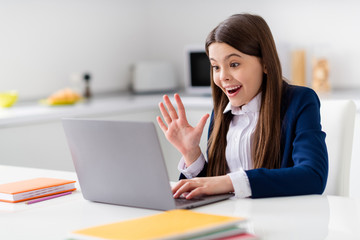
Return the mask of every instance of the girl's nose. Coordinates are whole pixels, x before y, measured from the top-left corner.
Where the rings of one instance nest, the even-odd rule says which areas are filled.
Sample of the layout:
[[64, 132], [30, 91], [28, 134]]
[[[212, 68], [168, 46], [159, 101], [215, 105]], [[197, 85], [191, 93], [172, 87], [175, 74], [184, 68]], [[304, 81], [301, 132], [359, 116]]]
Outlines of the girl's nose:
[[230, 80], [230, 75], [227, 70], [221, 70], [220, 75], [220, 80], [222, 81], [226, 81]]

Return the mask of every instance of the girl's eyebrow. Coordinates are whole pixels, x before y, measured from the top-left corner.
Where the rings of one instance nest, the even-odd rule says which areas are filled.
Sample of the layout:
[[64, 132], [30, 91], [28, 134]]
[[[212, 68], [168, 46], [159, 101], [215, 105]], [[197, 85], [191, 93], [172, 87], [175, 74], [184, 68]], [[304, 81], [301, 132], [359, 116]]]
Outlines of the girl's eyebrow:
[[[234, 53], [227, 55], [224, 60], [228, 60], [230, 58], [235, 56], [236, 57], [242, 58], [242, 56], [238, 54]], [[214, 58], [210, 58], [210, 61], [215, 61], [216, 63], [216, 61]]]
[[238, 54], [234, 53], [230, 54], [224, 58], [227, 59], [228, 59], [234, 56], [237, 57], [242, 58], [242, 56]]

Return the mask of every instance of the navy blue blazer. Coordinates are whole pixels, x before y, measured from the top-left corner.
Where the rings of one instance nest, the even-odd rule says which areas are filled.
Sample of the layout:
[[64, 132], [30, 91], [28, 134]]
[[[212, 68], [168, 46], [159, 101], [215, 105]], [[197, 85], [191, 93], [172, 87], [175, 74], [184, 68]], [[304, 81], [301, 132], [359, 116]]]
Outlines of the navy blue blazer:
[[[322, 194], [326, 185], [328, 173], [328, 156], [325, 141], [326, 134], [322, 131], [320, 121], [320, 102], [318, 96], [312, 89], [304, 87], [290, 85], [283, 81], [283, 92], [281, 104], [281, 167], [278, 169], [270, 169], [262, 168], [249, 170], [245, 171], [248, 176], [253, 198], [300, 195], [311, 194]], [[204, 167], [198, 177], [206, 176], [207, 163]], [[209, 133], [211, 132], [213, 117], [212, 115], [210, 122]], [[186, 177], [182, 174], [180, 174], [180, 180]]]

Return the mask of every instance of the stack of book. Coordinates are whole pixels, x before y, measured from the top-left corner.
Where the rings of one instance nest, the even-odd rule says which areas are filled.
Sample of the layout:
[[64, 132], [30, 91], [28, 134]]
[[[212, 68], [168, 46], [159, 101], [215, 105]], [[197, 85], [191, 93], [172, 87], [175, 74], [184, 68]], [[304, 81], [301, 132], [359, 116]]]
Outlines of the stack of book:
[[171, 210], [162, 213], [136, 219], [92, 227], [75, 231], [70, 234], [68, 240], [88, 240], [103, 239], [120, 240], [163, 239], [203, 240], [218, 239], [230, 240], [237, 239], [257, 239], [254, 235], [246, 233], [244, 226], [246, 220], [243, 218], [215, 215], [195, 212], [190, 210]]
[[55, 195], [76, 190], [75, 185], [75, 181], [71, 180], [58, 179], [52, 178], [35, 178], [21, 181], [8, 183], [4, 184], [0, 184], [0, 201], [14, 203], [20, 202], [43, 197]]

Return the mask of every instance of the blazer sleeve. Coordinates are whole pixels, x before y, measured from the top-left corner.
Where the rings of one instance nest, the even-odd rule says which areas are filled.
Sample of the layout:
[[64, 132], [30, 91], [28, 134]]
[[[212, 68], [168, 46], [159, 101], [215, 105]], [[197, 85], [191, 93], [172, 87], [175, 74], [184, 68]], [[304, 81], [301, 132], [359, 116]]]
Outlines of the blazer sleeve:
[[281, 142], [282, 148], [282, 163], [280, 169], [267, 169], [263, 168], [250, 170], [246, 171], [248, 176], [252, 192], [252, 198], [299, 195], [310, 194], [320, 194], [324, 191], [326, 184], [328, 172], [328, 159], [327, 150], [325, 142], [325, 133], [321, 130], [320, 117], [320, 102], [316, 94], [313, 90], [306, 88], [301, 88], [301, 91], [294, 92], [293, 97], [284, 101], [289, 103], [282, 121], [282, 138]]
[[[207, 171], [207, 162], [206, 162], [203, 169], [201, 171], [196, 177], [206, 177]], [[179, 180], [183, 179], [187, 179], [185, 175], [181, 173], [180, 172]]]

